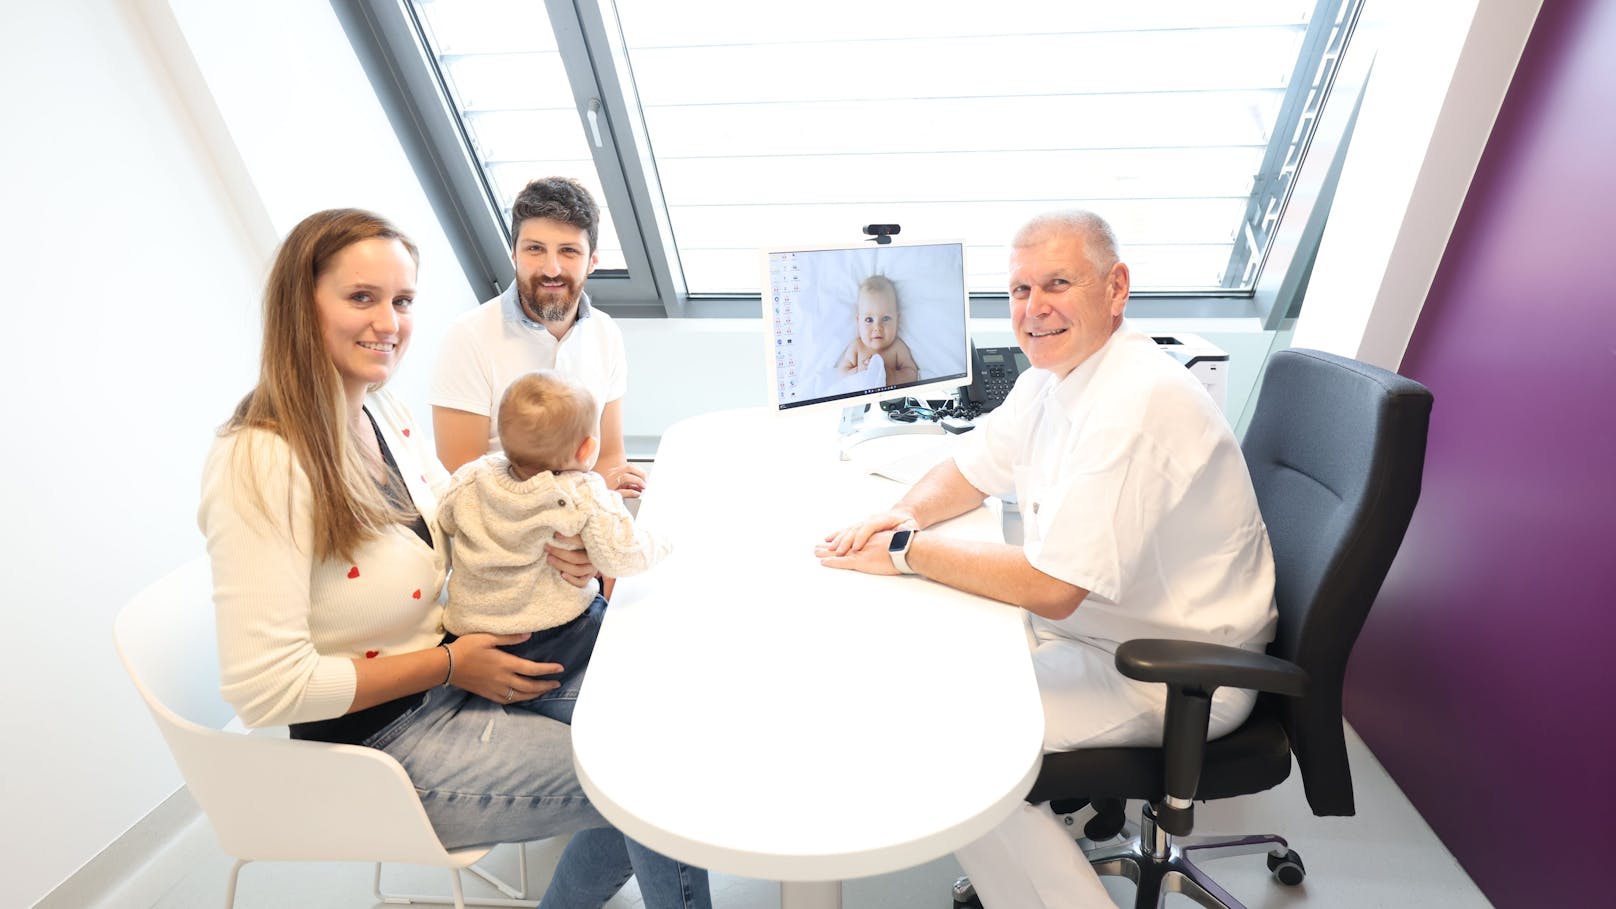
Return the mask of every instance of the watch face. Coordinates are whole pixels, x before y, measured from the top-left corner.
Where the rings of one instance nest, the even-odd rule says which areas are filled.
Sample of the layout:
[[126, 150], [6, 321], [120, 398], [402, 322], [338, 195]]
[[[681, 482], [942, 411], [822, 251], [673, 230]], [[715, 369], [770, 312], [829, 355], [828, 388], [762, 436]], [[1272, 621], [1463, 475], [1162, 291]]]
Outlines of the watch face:
[[912, 531], [906, 529], [896, 531], [891, 538], [889, 545], [889, 552], [901, 552], [906, 549]]

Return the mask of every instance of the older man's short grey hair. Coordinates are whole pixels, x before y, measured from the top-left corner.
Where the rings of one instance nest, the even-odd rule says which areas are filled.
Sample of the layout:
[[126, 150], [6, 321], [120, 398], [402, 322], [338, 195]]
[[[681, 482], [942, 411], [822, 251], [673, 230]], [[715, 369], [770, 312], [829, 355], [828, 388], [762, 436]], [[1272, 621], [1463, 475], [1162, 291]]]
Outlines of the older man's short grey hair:
[[1093, 265], [1103, 273], [1107, 271], [1120, 260], [1119, 246], [1114, 231], [1105, 219], [1091, 211], [1080, 209], [1069, 209], [1037, 215], [1019, 229], [1012, 240], [1012, 248], [1021, 248], [1042, 242], [1053, 234], [1071, 232], [1080, 234], [1084, 238], [1086, 250]]

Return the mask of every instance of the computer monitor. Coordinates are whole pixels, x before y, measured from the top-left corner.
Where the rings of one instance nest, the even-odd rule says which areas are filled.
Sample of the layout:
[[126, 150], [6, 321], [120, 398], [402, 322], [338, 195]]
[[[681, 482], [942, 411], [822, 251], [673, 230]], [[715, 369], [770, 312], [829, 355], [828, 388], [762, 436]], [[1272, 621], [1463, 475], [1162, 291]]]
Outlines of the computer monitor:
[[[946, 398], [970, 381], [970, 349], [963, 241], [895, 241], [885, 245], [781, 246], [764, 250], [764, 302], [767, 382], [771, 408], [782, 412], [821, 405], [848, 406], [893, 397]], [[912, 377], [896, 369], [908, 363], [917, 368]]]

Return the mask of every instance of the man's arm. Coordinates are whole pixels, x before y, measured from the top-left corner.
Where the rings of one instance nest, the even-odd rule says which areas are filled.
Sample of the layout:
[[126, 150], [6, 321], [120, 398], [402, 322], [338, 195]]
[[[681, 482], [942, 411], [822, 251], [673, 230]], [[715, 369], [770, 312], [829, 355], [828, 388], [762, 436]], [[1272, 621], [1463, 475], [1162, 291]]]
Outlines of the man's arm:
[[951, 458], [933, 467], [888, 511], [878, 513], [828, 536], [815, 549], [822, 559], [828, 556], [844, 556], [863, 548], [873, 534], [904, 527], [919, 529], [964, 513], [980, 505], [985, 498], [985, 494], [970, 484], [959, 470]]
[[[933, 534], [915, 536], [905, 559], [910, 568], [922, 576], [958, 589], [1024, 608], [1043, 617], [1059, 620], [1072, 614], [1089, 591], [1050, 576], [1031, 565], [1021, 548], [1006, 544], [961, 540]], [[920, 529], [966, 512], [980, 504], [986, 496], [967, 481], [951, 458], [932, 468], [893, 508], [827, 538], [815, 551], [825, 566], [879, 574], [897, 574], [887, 550], [893, 530], [906, 527]]]
[[490, 417], [448, 407], [432, 406], [436, 450], [439, 460], [448, 471], [452, 473], [465, 464], [488, 453]]
[[616, 491], [628, 499], [638, 497], [645, 487], [646, 475], [639, 467], [628, 463], [623, 430], [622, 409], [622, 397], [606, 404], [602, 412], [600, 428], [601, 436], [601, 447], [595, 469], [606, 481], [607, 487]]
[[[916, 574], [954, 588], [1019, 607], [1049, 619], [1060, 620], [1072, 615], [1089, 591], [1051, 576], [1031, 566], [1021, 548], [1008, 544], [963, 540], [936, 534], [920, 534], [913, 537], [904, 560]], [[897, 575], [888, 551], [892, 530], [872, 534], [864, 546], [843, 556], [822, 555], [821, 562], [828, 567], [855, 570], [871, 574]]]

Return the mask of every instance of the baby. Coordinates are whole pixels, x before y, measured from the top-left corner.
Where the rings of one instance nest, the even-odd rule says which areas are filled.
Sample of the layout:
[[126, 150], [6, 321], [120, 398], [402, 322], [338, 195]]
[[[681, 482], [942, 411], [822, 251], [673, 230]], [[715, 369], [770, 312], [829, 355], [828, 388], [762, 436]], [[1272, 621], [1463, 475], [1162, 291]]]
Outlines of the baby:
[[883, 275], [873, 275], [860, 282], [856, 308], [857, 334], [840, 356], [836, 368], [838, 375], [851, 375], [864, 372], [875, 359], [885, 368], [885, 381], [881, 384], [890, 386], [915, 382], [918, 378], [918, 368], [906, 343], [899, 338], [899, 308], [896, 288], [892, 281]]
[[584, 386], [552, 370], [522, 375], [503, 393], [496, 418], [503, 451], [466, 464], [458, 471], [438, 507], [439, 524], [454, 540], [444, 627], [453, 634], [534, 632], [526, 642], [503, 648], [527, 660], [562, 664], [559, 687], [524, 705], [568, 723], [607, 603], [590, 590], [573, 587], [545, 559], [545, 546], [555, 535], [580, 536], [593, 564], [611, 578], [642, 573], [667, 554], [669, 546], [635, 524], [620, 495], [608, 489], [601, 475], [591, 472], [601, 447], [594, 398]]

